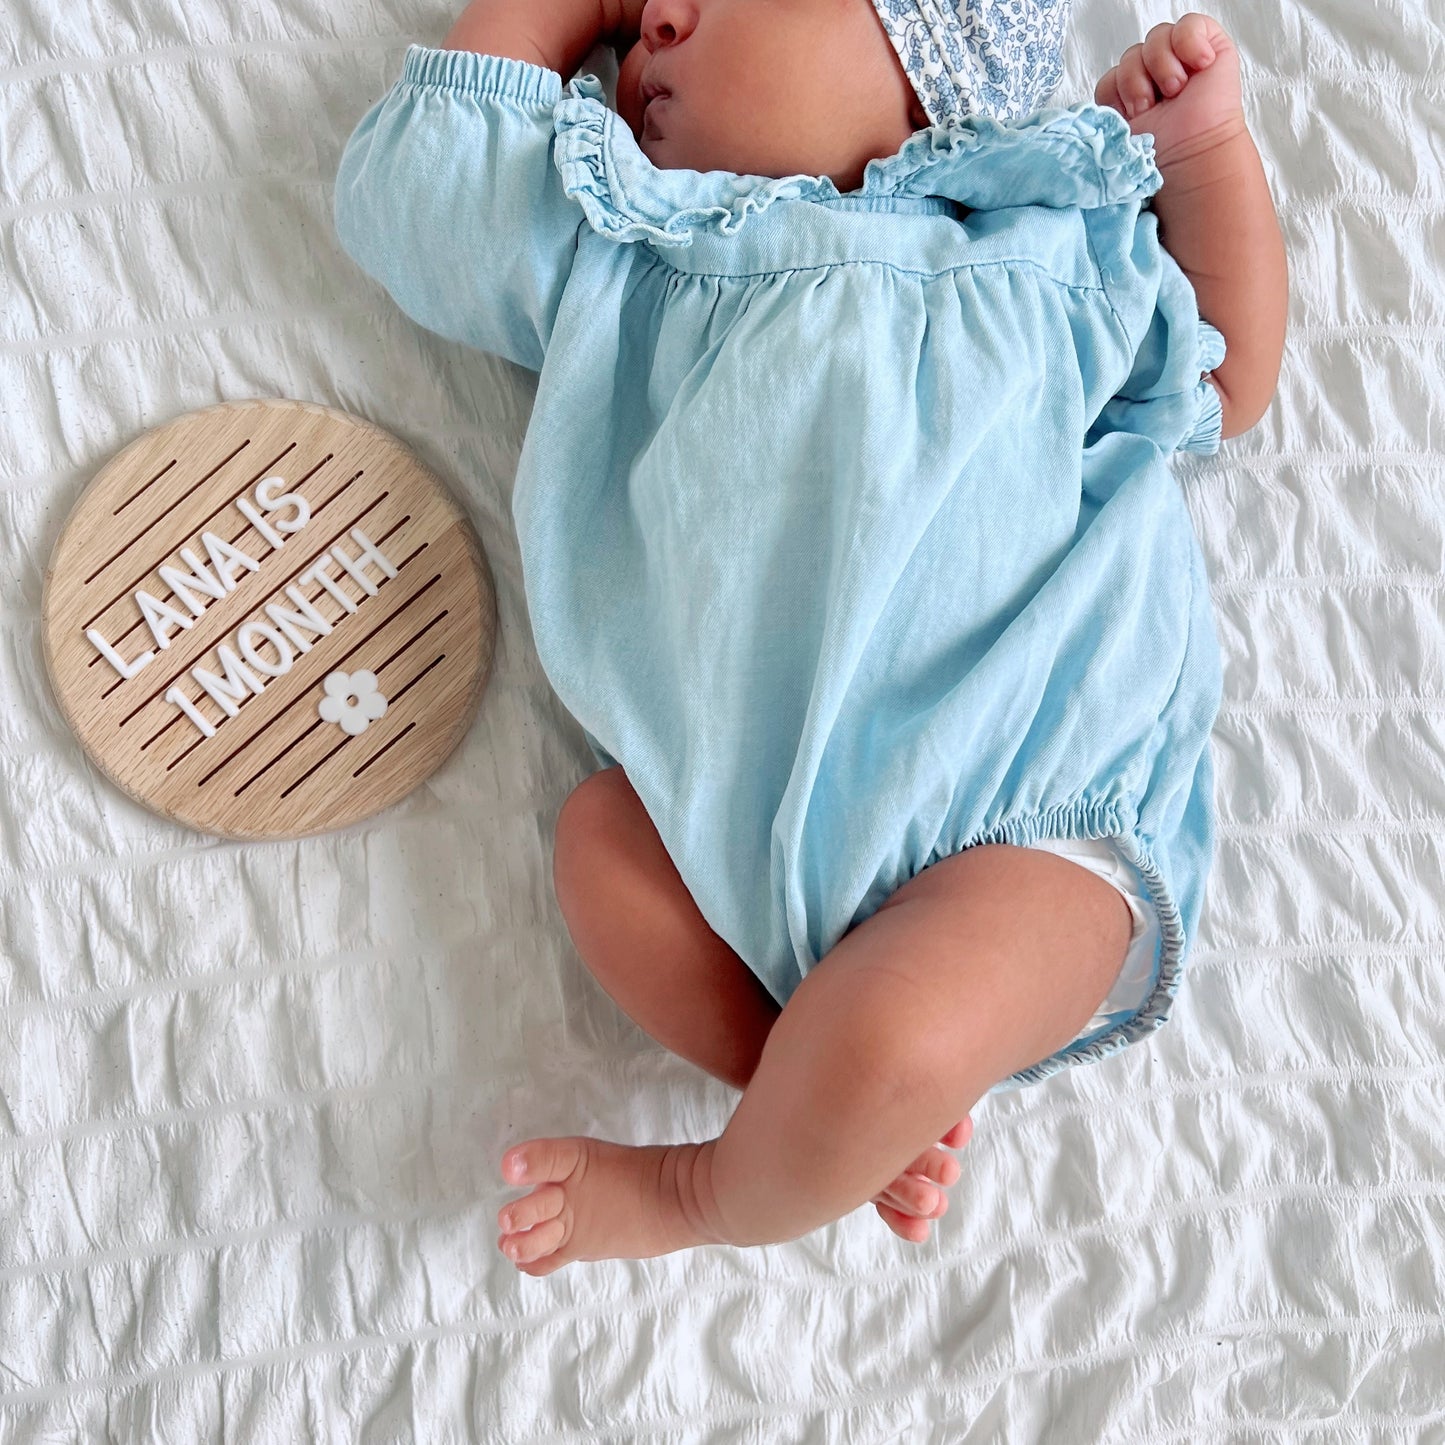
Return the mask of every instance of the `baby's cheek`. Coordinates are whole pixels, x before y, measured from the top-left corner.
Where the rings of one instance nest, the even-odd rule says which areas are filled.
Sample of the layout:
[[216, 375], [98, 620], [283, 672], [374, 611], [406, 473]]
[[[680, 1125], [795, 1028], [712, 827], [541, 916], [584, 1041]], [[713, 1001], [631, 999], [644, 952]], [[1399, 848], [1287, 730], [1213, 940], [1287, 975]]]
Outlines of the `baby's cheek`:
[[643, 104], [640, 92], [640, 76], [649, 58], [650, 53], [642, 42], [638, 41], [629, 51], [620, 64], [616, 89], [616, 107], [619, 114], [637, 137], [641, 133]]

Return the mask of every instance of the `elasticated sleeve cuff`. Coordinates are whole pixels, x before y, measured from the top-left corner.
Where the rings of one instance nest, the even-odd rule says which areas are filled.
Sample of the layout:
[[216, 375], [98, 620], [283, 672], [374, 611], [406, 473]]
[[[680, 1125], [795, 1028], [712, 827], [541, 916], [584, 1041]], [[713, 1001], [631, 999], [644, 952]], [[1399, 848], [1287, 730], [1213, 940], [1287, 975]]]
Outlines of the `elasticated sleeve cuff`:
[[[1208, 454], [1217, 453], [1222, 441], [1222, 403], [1218, 390], [1206, 375], [1202, 375], [1194, 389], [1196, 418], [1194, 427], [1178, 449]], [[1209, 372], [1222, 363], [1226, 353], [1225, 338], [1215, 327], [1201, 318], [1198, 325], [1199, 365], [1201, 372]]]

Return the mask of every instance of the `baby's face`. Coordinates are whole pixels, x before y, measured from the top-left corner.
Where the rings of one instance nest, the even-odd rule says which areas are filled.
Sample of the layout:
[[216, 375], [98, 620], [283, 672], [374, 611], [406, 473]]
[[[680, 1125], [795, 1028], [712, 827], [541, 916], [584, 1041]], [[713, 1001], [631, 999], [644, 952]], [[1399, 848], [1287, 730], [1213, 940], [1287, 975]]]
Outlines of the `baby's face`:
[[[616, 106], [648, 158], [658, 169], [720, 170], [773, 177], [801, 174], [829, 176], [843, 193], [859, 187], [867, 160], [891, 155], [928, 120], [870, 0], [648, 0], [641, 15], [641, 38], [620, 62]], [[644, 107], [643, 81], [668, 91]]]

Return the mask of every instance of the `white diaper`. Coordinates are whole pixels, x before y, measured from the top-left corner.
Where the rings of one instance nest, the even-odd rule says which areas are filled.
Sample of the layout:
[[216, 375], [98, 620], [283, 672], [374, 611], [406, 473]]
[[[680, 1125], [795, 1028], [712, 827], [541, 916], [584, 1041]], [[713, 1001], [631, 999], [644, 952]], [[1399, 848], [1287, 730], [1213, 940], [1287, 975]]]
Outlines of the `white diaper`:
[[1161, 933], [1157, 913], [1141, 874], [1110, 839], [1043, 839], [1029, 846], [1058, 854], [1088, 869], [1118, 889], [1134, 917], [1130, 946], [1119, 975], [1098, 1010], [1075, 1038], [1083, 1038], [1131, 1015], [1150, 991], [1154, 980]]

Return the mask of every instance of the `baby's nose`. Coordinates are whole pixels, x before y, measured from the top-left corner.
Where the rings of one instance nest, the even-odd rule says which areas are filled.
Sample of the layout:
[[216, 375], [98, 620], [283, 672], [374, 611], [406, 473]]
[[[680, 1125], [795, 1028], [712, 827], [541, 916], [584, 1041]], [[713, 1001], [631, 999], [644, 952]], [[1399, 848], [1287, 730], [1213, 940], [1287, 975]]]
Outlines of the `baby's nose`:
[[691, 33], [697, 22], [697, 8], [695, 0], [648, 0], [641, 18], [641, 38], [650, 51], [677, 44]]

